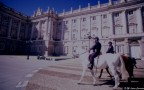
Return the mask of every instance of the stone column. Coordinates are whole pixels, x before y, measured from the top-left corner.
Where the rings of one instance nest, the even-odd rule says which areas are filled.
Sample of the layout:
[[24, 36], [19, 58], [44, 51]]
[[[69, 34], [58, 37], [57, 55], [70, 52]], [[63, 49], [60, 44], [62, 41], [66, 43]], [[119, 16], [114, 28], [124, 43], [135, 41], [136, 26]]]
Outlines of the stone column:
[[109, 33], [110, 31], [110, 36], [113, 36], [114, 34], [114, 30], [113, 21], [114, 23], [113, 17], [113, 13], [109, 13], [108, 15], [109, 15], [108, 19], [109, 18], [110, 29]]
[[18, 25], [18, 31], [17, 36], [17, 40], [18, 40], [21, 38], [19, 37], [20, 35], [21, 24], [21, 20]]
[[130, 49], [129, 44], [128, 38], [125, 38], [124, 43], [125, 41], [124, 48], [124, 54], [127, 54], [125, 55], [130, 56], [130, 52], [129, 47]]
[[126, 11], [124, 11], [126, 10], [122, 11], [122, 25], [123, 27], [122, 31], [123, 29], [123, 34], [127, 34], [127, 28], [128, 30], [127, 24], [128, 26], [127, 21]]
[[9, 26], [8, 30], [8, 34], [7, 37], [10, 38], [11, 38], [10, 34], [11, 32], [12, 22], [12, 18], [10, 18]]
[[138, 33], [142, 33], [143, 31], [143, 23], [142, 19], [143, 21], [142, 17], [142, 13], [141, 8], [138, 8], [136, 11], [137, 22], [138, 26], [137, 25], [138, 31]]
[[139, 41], [141, 52], [141, 60], [144, 60], [144, 37], [142, 37], [140, 41], [139, 39]]

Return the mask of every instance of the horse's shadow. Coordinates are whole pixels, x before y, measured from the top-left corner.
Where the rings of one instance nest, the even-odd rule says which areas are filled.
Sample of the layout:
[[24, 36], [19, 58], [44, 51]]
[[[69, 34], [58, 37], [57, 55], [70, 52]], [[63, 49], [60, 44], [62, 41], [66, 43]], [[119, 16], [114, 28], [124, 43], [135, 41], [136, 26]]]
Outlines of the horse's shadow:
[[98, 85], [100, 86], [104, 85], [108, 85], [109, 87], [113, 87], [115, 83], [114, 80], [110, 80], [106, 79], [107, 80], [99, 79], [101, 80], [98, 80], [102, 82]]
[[103, 78], [102, 78], [100, 79], [99, 79], [97, 83], [95, 85], [91, 83], [84, 82], [79, 84], [80, 85], [90, 85], [97, 86], [108, 85], [109, 87], [113, 87], [115, 83], [114, 80], [105, 80], [107, 79], [103, 80]]
[[128, 82], [121, 82], [119, 86], [119, 87], [124, 88], [142, 88], [143, 90], [144, 86], [144, 78], [142, 77], [132, 77], [134, 78], [130, 78], [129, 77]]

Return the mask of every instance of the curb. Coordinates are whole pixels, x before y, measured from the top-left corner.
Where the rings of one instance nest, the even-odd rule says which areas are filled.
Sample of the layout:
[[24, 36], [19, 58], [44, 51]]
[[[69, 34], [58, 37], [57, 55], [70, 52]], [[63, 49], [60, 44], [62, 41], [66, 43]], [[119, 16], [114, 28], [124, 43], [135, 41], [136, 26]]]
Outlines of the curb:
[[40, 70], [44, 68], [39, 68], [33, 71], [32, 72], [32, 73], [26, 75], [24, 79], [25, 80], [20, 81], [16, 86], [16, 90], [26, 90], [26, 87], [31, 77], [34, 77], [32, 76]]

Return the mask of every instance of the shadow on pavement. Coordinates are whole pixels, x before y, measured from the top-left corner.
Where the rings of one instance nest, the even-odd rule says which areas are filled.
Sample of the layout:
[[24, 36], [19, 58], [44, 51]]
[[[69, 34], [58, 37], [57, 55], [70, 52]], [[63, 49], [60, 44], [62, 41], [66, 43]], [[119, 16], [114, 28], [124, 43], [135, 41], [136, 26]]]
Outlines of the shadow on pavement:
[[141, 77], [133, 77], [135, 78], [130, 78], [129, 77], [128, 82], [122, 82], [120, 83], [120, 87], [124, 89], [122, 90], [131, 90], [132, 89], [141, 90], [139, 89], [144, 90], [144, 76], [143, 78]]

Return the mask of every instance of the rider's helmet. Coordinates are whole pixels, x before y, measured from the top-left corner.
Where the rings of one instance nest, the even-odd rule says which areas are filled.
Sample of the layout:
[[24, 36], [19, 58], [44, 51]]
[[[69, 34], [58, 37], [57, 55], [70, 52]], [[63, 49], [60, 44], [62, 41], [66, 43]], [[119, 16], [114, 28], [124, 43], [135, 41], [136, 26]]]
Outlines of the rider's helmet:
[[93, 38], [96, 40], [94, 41], [99, 41], [99, 38], [97, 37]]
[[112, 42], [110, 41], [107, 43], [110, 45], [112, 45]]

